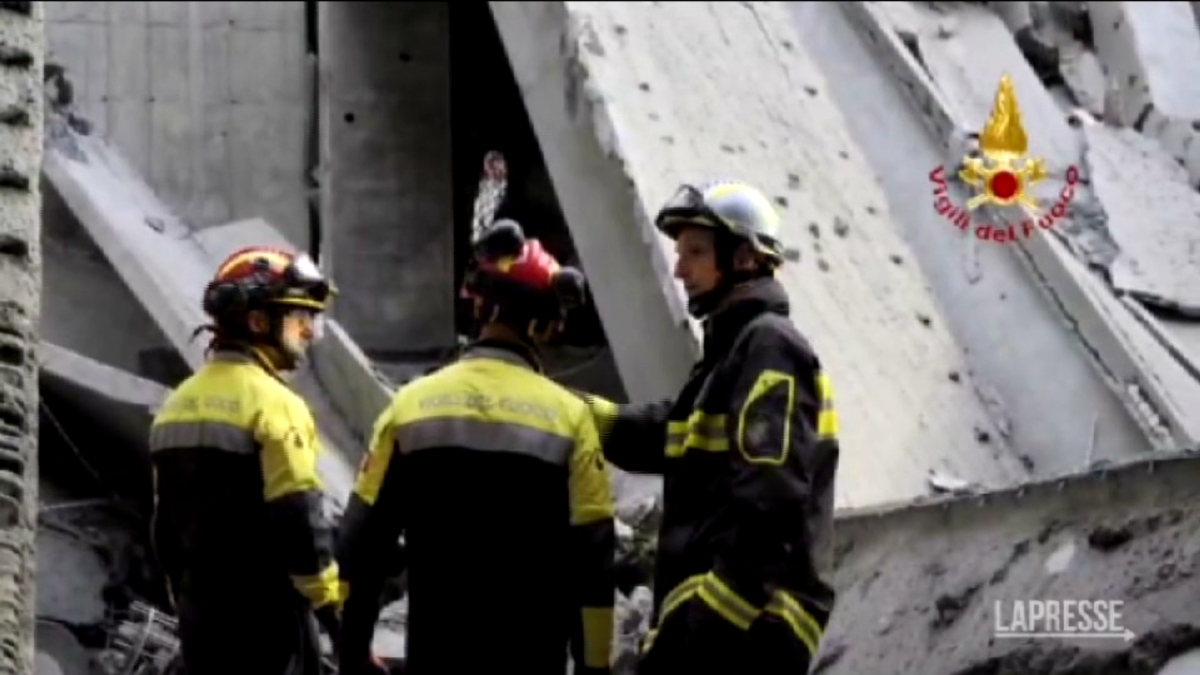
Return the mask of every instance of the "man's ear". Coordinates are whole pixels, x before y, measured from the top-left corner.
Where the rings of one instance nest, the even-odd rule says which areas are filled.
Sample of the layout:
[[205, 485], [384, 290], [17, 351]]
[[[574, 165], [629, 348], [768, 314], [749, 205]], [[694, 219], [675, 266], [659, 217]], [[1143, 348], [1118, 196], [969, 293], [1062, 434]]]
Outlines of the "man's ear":
[[255, 309], [247, 313], [247, 327], [252, 335], [261, 335], [270, 332], [270, 320], [266, 313], [262, 310]]
[[756, 249], [749, 243], [743, 242], [738, 245], [734, 252], [732, 263], [734, 271], [745, 272], [755, 271], [760, 265], [760, 257]]

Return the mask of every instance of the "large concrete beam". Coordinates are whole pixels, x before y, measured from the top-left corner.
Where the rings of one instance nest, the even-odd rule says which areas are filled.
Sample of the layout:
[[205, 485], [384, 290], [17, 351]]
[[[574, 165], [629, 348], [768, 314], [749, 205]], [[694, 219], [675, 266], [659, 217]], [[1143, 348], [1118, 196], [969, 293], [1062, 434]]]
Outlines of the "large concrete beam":
[[[235, 248], [256, 243], [278, 243], [284, 238], [264, 223], [238, 224], [197, 234], [179, 222], [129, 166], [118, 151], [100, 139], [76, 135], [68, 131], [50, 143], [45, 168], [48, 177], [137, 298], [146, 307], [168, 339], [193, 369], [204, 363], [204, 342], [191, 339], [194, 328], [206, 322], [198, 298], [216, 263]], [[324, 445], [334, 451], [323, 454], [321, 469], [333, 497], [343, 499], [352, 484], [355, 461], [360, 453], [361, 439], [369, 436], [369, 427], [354, 427], [337, 411], [348, 406], [331, 400], [330, 393], [322, 388], [310, 368], [301, 370], [293, 384], [314, 410]], [[364, 368], [357, 376], [373, 381], [373, 375]], [[335, 335], [346, 340], [344, 332]]]
[[[897, 673], [1016, 673], [1038, 675], [1065, 673], [1155, 673], [1170, 658], [1200, 644], [1200, 630], [1192, 600], [1200, 589], [1196, 555], [1200, 498], [1193, 487], [1200, 478], [1200, 457], [1175, 454], [1162, 459], [1129, 463], [1099, 472], [1036, 483], [983, 497], [936, 501], [924, 505], [844, 514], [837, 523], [839, 557], [835, 582], [840, 594], [823, 649], [829, 675], [893, 675]], [[1029, 641], [994, 638], [999, 602], [1005, 623], [1011, 623], [1013, 602], [1048, 599], [1121, 601], [1121, 625], [1135, 633], [1135, 642], [1107, 639]], [[1141, 666], [1129, 667], [1131, 657]]]
[[[50, 388], [86, 413], [100, 425], [110, 430], [130, 448], [144, 448], [154, 412], [170, 390], [159, 384], [94, 360], [76, 352], [51, 343], [42, 342], [40, 346], [41, 376], [45, 387]], [[95, 448], [96, 452], [103, 453], [105, 448]]]
[[1194, 126], [1200, 119], [1200, 41], [1200, 34], [1191, 4], [1187, 2], [1106, 2], [1088, 2], [1096, 52], [1107, 70], [1111, 91], [1110, 113], [1116, 118], [1111, 121], [1124, 126], [1134, 127], [1159, 141], [1169, 153], [1188, 169], [1193, 185], [1200, 185], [1200, 133]]
[[[1082, 162], [1082, 139], [1068, 126], [1064, 114], [1037, 79], [1000, 20], [985, 9], [964, 3], [937, 15], [925, 14], [913, 38], [923, 59], [919, 64], [899, 38], [889, 3], [854, 2], [842, 5], [901, 81], [934, 137], [947, 147], [947, 162], [958, 163], [965, 148], [955, 146], [955, 140], [983, 128], [994, 99], [996, 84], [1006, 72], [1013, 78], [1033, 154], [1046, 158], [1051, 172], [1045, 194], [1056, 194], [1061, 187], [1068, 166]], [[1027, 267], [1051, 304], [1068, 324], [1079, 347], [1151, 442], [1158, 449], [1178, 448], [1200, 437], [1200, 420], [1190, 402], [1190, 377], [1101, 280], [1076, 259], [1057, 235], [1036, 227], [1034, 234], [1009, 247]], [[1064, 231], [1085, 231], [1089, 224], [1084, 207], [1071, 210], [1070, 222], [1057, 225]], [[1017, 222], [1012, 214], [990, 213], [991, 222]], [[1082, 186], [1076, 191], [1075, 205], [1093, 198]], [[967, 196], [957, 186], [956, 200], [961, 204]]]
[[873, 448], [844, 454], [837, 501], [844, 506], [924, 494], [928, 470], [936, 468], [991, 485], [1011, 484], [1025, 474], [971, 387], [969, 376], [937, 304], [916, 266], [894, 263], [915, 258], [898, 233], [878, 184], [828, 92], [828, 84], [792, 31], [786, 8], [778, 3], [686, 3], [495, 2], [491, 6], [577, 248], [595, 288], [596, 300], [625, 385], [635, 400], [673, 393], [683, 380], [689, 361], [679, 291], [668, 275], [669, 244], [652, 229], [648, 217], [681, 183], [733, 176], [755, 183], [777, 202], [786, 219], [785, 239], [804, 249], [805, 260], [780, 275], [793, 300], [797, 325], [813, 339], [837, 386], [846, 448]]

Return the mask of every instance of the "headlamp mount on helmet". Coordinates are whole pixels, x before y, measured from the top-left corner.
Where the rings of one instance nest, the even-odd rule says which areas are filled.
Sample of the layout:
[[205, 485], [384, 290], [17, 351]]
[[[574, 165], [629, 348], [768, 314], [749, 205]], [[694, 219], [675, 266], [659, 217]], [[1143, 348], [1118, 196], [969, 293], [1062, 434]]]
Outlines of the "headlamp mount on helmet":
[[243, 315], [250, 310], [279, 305], [323, 311], [327, 303], [337, 290], [327, 281], [311, 258], [305, 254], [287, 255], [287, 265], [272, 265], [272, 260], [279, 261], [282, 254], [272, 251], [264, 251], [262, 255], [249, 261], [249, 267], [240, 266], [227, 274], [220, 274], [207, 285], [203, 299], [203, 310], [218, 322]]

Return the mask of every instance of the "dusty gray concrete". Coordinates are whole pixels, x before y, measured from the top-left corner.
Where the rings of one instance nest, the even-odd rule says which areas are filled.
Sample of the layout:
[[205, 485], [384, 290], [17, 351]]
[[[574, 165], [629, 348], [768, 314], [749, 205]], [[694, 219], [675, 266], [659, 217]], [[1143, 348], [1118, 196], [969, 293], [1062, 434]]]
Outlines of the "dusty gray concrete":
[[[1160, 145], [1131, 129], [1115, 129], [1106, 125], [1090, 124], [1084, 127], [1087, 144], [1087, 165], [1094, 189], [1108, 218], [1107, 229], [1121, 251], [1109, 268], [1114, 289], [1130, 293], [1147, 304], [1179, 311], [1189, 316], [1200, 316], [1200, 236], [1195, 224], [1200, 221], [1200, 194], [1189, 185], [1187, 174]], [[1130, 180], [1137, 180], [1138, 189], [1130, 190]]]
[[1110, 121], [1129, 127], [1134, 127], [1159, 141], [1169, 153], [1187, 168], [1193, 185], [1200, 185], [1200, 131], [1192, 126], [1200, 119], [1200, 88], [1195, 85], [1200, 76], [1200, 34], [1191, 5], [1187, 2], [1088, 2], [1088, 6], [1096, 52], [1106, 69], [1110, 85]]
[[44, 43], [44, 3], [6, 3], [0, 7], [0, 111], [5, 111], [0, 121], [0, 675], [25, 675], [32, 670], [36, 565], [33, 533], [38, 500], [38, 383], [35, 347], [40, 304], [42, 261], [40, 242], [40, 173], [42, 161], [43, 100], [40, 94]]
[[319, 13], [322, 151], [322, 261], [344, 292], [332, 313], [370, 356], [385, 361], [450, 348], [455, 344], [455, 301], [449, 98], [449, 12], [447, 3], [359, 3], [321, 3]]
[[[1200, 457], [1178, 454], [1161, 460], [1136, 462], [1101, 472], [1041, 483], [985, 497], [950, 500], [914, 507], [844, 516], [837, 522], [839, 598], [823, 649], [827, 667], [816, 672], [835, 674], [957, 673], [977, 675], [1154, 674], [1170, 657], [1200, 645], [1200, 627], [1193, 610], [1200, 556], [1200, 504], [1194, 486], [1200, 475]], [[1066, 641], [993, 639], [995, 602], [1038, 599], [1123, 600], [1121, 625], [1136, 634], [1133, 643], [1104, 639]]]
[[202, 226], [259, 216], [275, 222], [292, 241], [308, 243], [306, 189], [308, 127], [313, 121], [312, 85], [306, 55], [303, 2], [115, 2], [90, 1], [47, 2], [48, 60], [63, 65], [74, 88], [74, 108], [117, 145], [159, 194], [191, 224]]
[[[667, 321], [679, 298], [667, 275], [668, 245], [649, 228], [648, 218], [681, 182], [734, 176], [756, 184], [781, 205], [787, 241], [804, 249], [805, 260], [780, 274], [796, 306], [796, 324], [811, 337], [835, 383], [844, 447], [838, 503], [863, 504], [924, 494], [928, 469], [935, 468], [991, 485], [1011, 484], [1026, 474], [978, 398], [943, 316], [918, 267], [890, 262], [915, 258], [896, 230], [884, 196], [828, 91], [828, 82], [796, 38], [785, 5], [773, 3], [678, 3], [674, 4], [561, 2], [491, 4], [580, 255], [591, 276], [600, 313], [629, 393], [635, 399], [671, 392], [683, 380], [686, 356], [678, 330]], [[645, 278], [645, 257], [659, 269], [658, 282]]]
[[612, 144], [616, 142], [605, 110], [591, 108], [591, 100], [599, 95], [582, 84], [576, 61], [581, 47], [567, 24], [566, 8], [558, 3], [514, 3], [489, 3], [497, 25], [578, 254], [589, 275], [589, 282], [627, 394], [635, 401], [675, 395], [696, 354], [695, 339], [676, 285], [670, 278], [669, 263], [645, 220], [650, 207], [634, 191]]
[[[54, 389], [55, 393], [100, 422], [131, 449], [144, 447], [154, 412], [170, 390], [162, 385], [96, 361], [58, 345], [42, 342], [39, 349], [43, 387]], [[103, 448], [97, 448], [97, 452], [103, 454]]]
[[[1002, 73], [1012, 75], [1033, 152], [1047, 159], [1051, 175], [1033, 194], [1044, 199], [1059, 193], [1068, 166], [1082, 162], [1082, 137], [1067, 124], [1066, 116], [1033, 73], [1002, 22], [985, 9], [967, 3], [937, 14], [913, 4], [918, 21], [906, 17], [904, 30], [912, 30], [924, 63], [917, 64], [898, 36], [892, 8], [906, 5], [846, 3], [844, 7], [880, 50], [879, 55], [904, 85], [935, 138], [947, 145], [950, 159], [961, 157], [964, 147], [955, 139], [984, 125]], [[1087, 234], [1104, 243], [1103, 209], [1082, 185], [1077, 188], [1068, 216], [1054, 226], [1068, 236], [1071, 249], [1058, 237], [1035, 227], [1034, 235], [1011, 247], [1065, 321], [1074, 340], [1156, 449], [1167, 450], [1191, 443], [1200, 431], [1190, 391], [1196, 382], [1114, 295], [1102, 279], [1091, 273], [1072, 253], [1087, 250]], [[989, 213], [993, 222], [1008, 223], [1013, 214]]]
[[[946, 161], [940, 145], [928, 135], [897, 80], [869, 50], [867, 43], [835, 3], [790, 3], [796, 29], [828, 80], [831, 92], [887, 196], [898, 230], [909, 244], [915, 259], [902, 264], [917, 264], [928, 279], [982, 396], [1007, 420], [1012, 448], [1032, 461], [1035, 475], [1054, 475], [1073, 471], [1085, 464], [1089, 449], [1095, 459], [1121, 459], [1144, 442], [1138, 429], [1096, 373], [1020, 261], [1004, 245], [980, 244], [969, 239], [934, 211], [927, 171]], [[1095, 444], [1091, 444], [1093, 417], [1097, 425]]]
[[50, 184], [43, 178], [43, 217], [42, 240], [44, 267], [39, 334], [44, 341], [56, 344], [123, 371], [143, 374], [139, 354], [158, 353], [173, 349], [153, 320], [130, 291]]

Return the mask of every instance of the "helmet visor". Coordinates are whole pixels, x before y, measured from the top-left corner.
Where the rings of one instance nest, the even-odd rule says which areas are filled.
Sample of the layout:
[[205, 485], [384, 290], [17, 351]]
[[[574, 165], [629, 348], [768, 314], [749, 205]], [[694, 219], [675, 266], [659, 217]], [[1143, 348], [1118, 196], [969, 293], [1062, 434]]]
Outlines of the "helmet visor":
[[326, 279], [314, 261], [306, 254], [299, 254], [293, 260], [286, 273], [288, 286], [303, 291], [304, 295], [318, 303], [325, 303], [334, 292], [333, 288]]
[[655, 223], [656, 227], [672, 238], [676, 236], [679, 228], [684, 225], [697, 225], [711, 227], [726, 227], [730, 226], [707, 206], [702, 192], [692, 185], [682, 185], [666, 203], [658, 213]]

